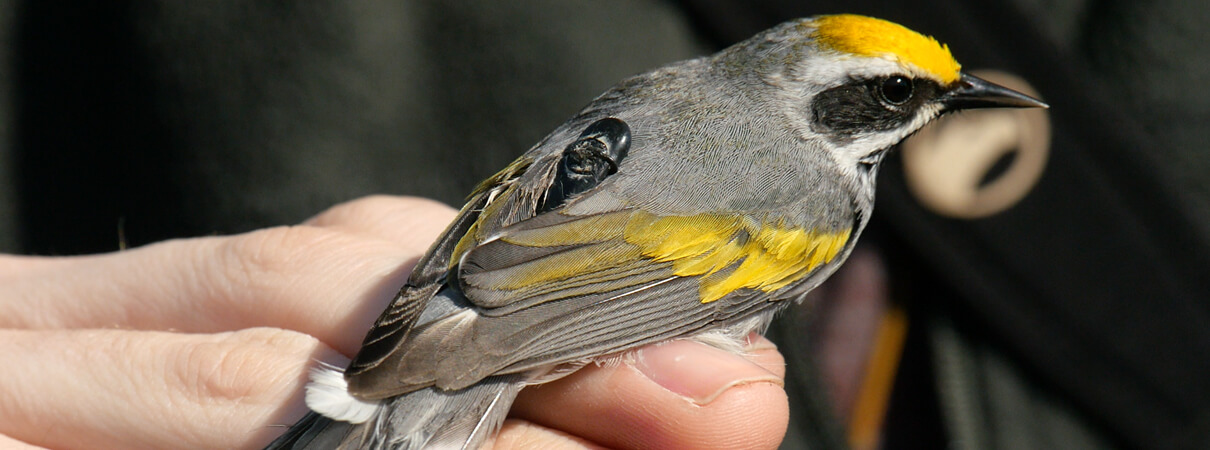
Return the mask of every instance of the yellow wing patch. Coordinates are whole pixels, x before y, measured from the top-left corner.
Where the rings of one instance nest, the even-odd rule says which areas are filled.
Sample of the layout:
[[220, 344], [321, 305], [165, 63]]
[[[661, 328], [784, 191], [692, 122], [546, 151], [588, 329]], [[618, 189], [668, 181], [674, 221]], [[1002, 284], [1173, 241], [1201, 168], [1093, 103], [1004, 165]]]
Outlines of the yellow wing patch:
[[539, 258], [509, 266], [508, 280], [495, 283], [491, 290], [527, 290], [531, 294], [545, 293], [555, 289], [574, 289], [582, 285], [623, 279], [638, 274], [657, 276], [651, 261], [670, 264], [669, 275], [699, 278], [699, 301], [706, 303], [715, 301], [736, 290], [746, 288], [770, 292], [790, 285], [837, 257], [850, 239], [851, 230], [821, 231], [771, 224], [736, 215], [706, 214], [691, 216], [659, 216], [641, 211], [629, 210], [582, 218], [550, 226], [516, 230], [501, 237], [502, 241], [518, 246], [536, 248], [563, 248]]
[[658, 261], [671, 262], [676, 276], [700, 276], [700, 302], [708, 303], [719, 299], [737, 289], [748, 288], [767, 292], [786, 287], [837, 256], [850, 238], [850, 230], [826, 232], [758, 223], [752, 219], [727, 215], [706, 215], [662, 217], [636, 211], [625, 228], [625, 240], [640, 247], [644, 255]]
[[954, 59], [947, 46], [938, 42], [934, 38], [922, 35], [903, 26], [883, 20], [859, 15], [833, 15], [819, 17], [814, 22], [816, 29], [812, 37], [822, 45], [838, 51], [869, 57], [890, 57], [902, 64], [914, 66], [935, 77], [944, 84], [952, 83], [960, 78], [960, 64]]

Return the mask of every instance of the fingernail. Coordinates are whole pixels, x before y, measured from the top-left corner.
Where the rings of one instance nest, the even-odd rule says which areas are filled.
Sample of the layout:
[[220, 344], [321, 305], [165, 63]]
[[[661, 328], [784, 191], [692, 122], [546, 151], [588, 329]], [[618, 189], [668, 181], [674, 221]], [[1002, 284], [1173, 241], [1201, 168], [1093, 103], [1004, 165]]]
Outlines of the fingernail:
[[645, 347], [637, 353], [633, 365], [642, 374], [664, 388], [698, 405], [707, 405], [730, 388], [755, 383], [770, 383], [780, 386], [784, 386], [784, 381], [772, 373], [738, 355], [692, 341], [677, 340], [663, 344]]

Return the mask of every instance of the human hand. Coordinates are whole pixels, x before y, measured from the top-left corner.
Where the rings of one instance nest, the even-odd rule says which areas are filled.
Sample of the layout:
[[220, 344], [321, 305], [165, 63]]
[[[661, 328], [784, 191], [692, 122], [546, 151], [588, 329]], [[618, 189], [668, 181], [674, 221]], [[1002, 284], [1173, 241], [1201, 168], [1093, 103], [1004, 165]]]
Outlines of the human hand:
[[[378, 196], [338, 205], [298, 226], [272, 228], [234, 236], [173, 240], [110, 254], [69, 257], [0, 256], [0, 367], [0, 447], [103, 448], [260, 448], [306, 412], [301, 398], [307, 371], [318, 360], [341, 366], [356, 352], [367, 329], [406, 278], [411, 266], [454, 215], [453, 209], [422, 199]], [[640, 349], [631, 362], [600, 367], [591, 365], [564, 379], [524, 389], [495, 441], [495, 448], [578, 448], [598, 446], [629, 448], [773, 448], [782, 440], [788, 418], [788, 404], [782, 385], [783, 361], [770, 342], [754, 336], [749, 355], [742, 357], [684, 340]]]

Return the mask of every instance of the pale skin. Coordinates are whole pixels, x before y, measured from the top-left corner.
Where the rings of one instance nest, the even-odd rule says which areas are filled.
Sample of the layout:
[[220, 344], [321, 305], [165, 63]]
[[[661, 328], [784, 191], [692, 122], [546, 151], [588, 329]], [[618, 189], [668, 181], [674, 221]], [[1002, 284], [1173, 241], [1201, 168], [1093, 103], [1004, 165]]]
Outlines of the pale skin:
[[[232, 236], [174, 240], [109, 254], [68, 257], [0, 256], [0, 390], [0, 448], [261, 448], [303, 414], [302, 392], [308, 368], [321, 361], [343, 366], [357, 350], [367, 328], [406, 278], [411, 266], [455, 214], [448, 206], [417, 198], [374, 196], [338, 205], [297, 226], [278, 227]], [[753, 336], [746, 354], [736, 355], [688, 341], [645, 347], [620, 363], [588, 367], [557, 382], [524, 389], [492, 447], [496, 449], [547, 448], [775, 448], [785, 433], [788, 417], [783, 358], [769, 341]]]

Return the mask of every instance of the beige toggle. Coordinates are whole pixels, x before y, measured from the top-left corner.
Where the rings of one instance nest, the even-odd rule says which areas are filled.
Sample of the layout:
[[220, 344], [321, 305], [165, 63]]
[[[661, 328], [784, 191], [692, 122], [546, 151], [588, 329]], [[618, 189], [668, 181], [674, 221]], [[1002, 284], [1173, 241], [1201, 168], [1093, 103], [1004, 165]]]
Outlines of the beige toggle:
[[[940, 118], [904, 142], [901, 147], [907, 186], [920, 203], [939, 214], [956, 218], [972, 219], [986, 217], [1008, 209], [1020, 201], [1040, 179], [1048, 158], [1051, 138], [1049, 116], [1046, 109], [991, 109], [966, 111]], [[971, 72], [979, 77], [1038, 98], [1037, 92], [1024, 80], [1008, 73], [988, 70]], [[997, 162], [1010, 157], [1008, 168], [992, 178], [987, 179]]]

